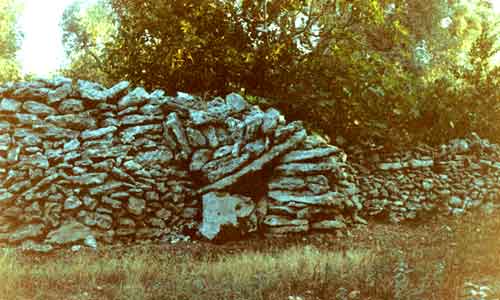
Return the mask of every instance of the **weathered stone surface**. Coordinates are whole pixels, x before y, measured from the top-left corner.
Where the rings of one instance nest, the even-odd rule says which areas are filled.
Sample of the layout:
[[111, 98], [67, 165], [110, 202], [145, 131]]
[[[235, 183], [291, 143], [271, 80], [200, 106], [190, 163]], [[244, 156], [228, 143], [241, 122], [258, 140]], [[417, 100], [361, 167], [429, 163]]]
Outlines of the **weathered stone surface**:
[[189, 145], [189, 143], [182, 123], [178, 116], [174, 111], [167, 116], [167, 119], [165, 123], [165, 126], [171, 130], [172, 130], [177, 142], [180, 146], [181, 150], [188, 155], [191, 154], [192, 151]]
[[139, 105], [145, 103], [149, 98], [149, 94], [143, 89], [145, 88], [138, 87], [118, 101], [118, 108], [121, 110], [131, 106]]
[[212, 155], [212, 151], [208, 149], [200, 149], [196, 151], [195, 151], [191, 159], [190, 168], [189, 166], [190, 171], [200, 171], [205, 164], [210, 160]]
[[275, 190], [269, 191], [268, 196], [273, 199], [280, 202], [286, 203], [291, 202], [295, 202], [316, 205], [337, 206], [341, 205], [342, 201], [342, 196], [337, 192], [330, 192], [320, 195], [298, 195], [291, 192]]
[[145, 200], [135, 197], [130, 197], [128, 200], [128, 204], [127, 208], [130, 213], [136, 215], [140, 215], [144, 212], [146, 205], [146, 204]]
[[54, 115], [46, 117], [44, 121], [49, 122], [59, 127], [81, 130], [92, 128], [97, 128], [97, 121], [88, 115], [82, 115], [69, 114], [65, 115]]
[[287, 141], [282, 144], [275, 145], [267, 152], [260, 157], [244, 167], [235, 173], [229, 176], [223, 178], [211, 184], [200, 189], [197, 193], [202, 194], [208, 192], [208, 191], [219, 190], [223, 189], [233, 184], [238, 181], [238, 179], [248, 174], [256, 172], [262, 169], [265, 165], [289, 150], [294, 148], [304, 140], [306, 136], [305, 130], [301, 130], [294, 133]]
[[267, 215], [264, 219], [263, 223], [268, 226], [301, 226], [309, 224], [308, 220], [295, 219], [291, 219], [283, 216], [275, 215]]
[[325, 221], [316, 222], [311, 225], [312, 230], [313, 229], [320, 230], [326, 230], [341, 229], [346, 228], [346, 226], [344, 222], [340, 220], [323, 220]]
[[237, 238], [248, 233], [257, 230], [255, 211], [255, 205], [251, 198], [223, 193], [217, 193], [213, 192], [203, 195], [203, 220], [200, 229], [200, 233], [206, 238], [210, 240], [224, 240]]
[[59, 102], [69, 96], [72, 92], [72, 87], [71, 82], [67, 82], [69, 83], [65, 83], [58, 87], [54, 90], [49, 91], [47, 95], [47, 100], [49, 104], [51, 104]]
[[78, 80], [77, 83], [77, 90], [82, 98], [92, 101], [98, 102], [105, 101], [107, 100], [108, 96], [105, 87], [99, 84], [83, 80]]
[[57, 111], [53, 108], [42, 103], [41, 103], [34, 101], [25, 101], [23, 104], [22, 108], [27, 112], [35, 115], [44, 116], [56, 114]]
[[42, 243], [38, 243], [32, 240], [25, 240], [21, 245], [21, 250], [25, 252], [44, 253], [44, 254], [52, 252], [54, 248], [53, 247], [52, 245]]
[[59, 228], [58, 228], [49, 232], [45, 241], [45, 242], [49, 244], [60, 245], [69, 244], [85, 240], [88, 236], [93, 234], [89, 228], [82, 224], [73, 220], [63, 223]]
[[1, 100], [0, 101], [0, 112], [20, 112], [21, 107], [22, 105], [22, 103], [16, 100], [12, 99], [5, 98]]
[[26, 239], [34, 238], [38, 237], [43, 234], [43, 230], [46, 226], [43, 224], [28, 224], [18, 228], [10, 235], [9, 240], [11, 242], [19, 242]]
[[342, 165], [334, 159], [327, 162], [309, 163], [289, 163], [283, 164], [277, 167], [276, 170], [277, 171], [287, 175], [306, 174], [312, 174], [332, 171], [337, 169]]
[[304, 161], [308, 160], [321, 158], [329, 156], [336, 153], [340, 151], [337, 147], [331, 146], [329, 147], [312, 149], [310, 150], [297, 150], [286, 154], [281, 160], [284, 163]]
[[96, 139], [108, 134], [111, 133], [115, 132], [117, 129], [117, 127], [113, 126], [108, 126], [110, 127], [101, 128], [94, 130], [86, 130], [81, 133], [81, 138], [85, 140], [92, 139]]
[[268, 184], [268, 188], [271, 190], [298, 190], [302, 189], [306, 187], [306, 183], [304, 179], [299, 177], [279, 177], [274, 179]]
[[225, 102], [231, 111], [237, 113], [242, 112], [246, 109], [247, 109], [249, 105], [248, 104], [241, 95], [240, 95], [236, 93], [230, 93], [232, 94], [228, 94], [225, 98]]

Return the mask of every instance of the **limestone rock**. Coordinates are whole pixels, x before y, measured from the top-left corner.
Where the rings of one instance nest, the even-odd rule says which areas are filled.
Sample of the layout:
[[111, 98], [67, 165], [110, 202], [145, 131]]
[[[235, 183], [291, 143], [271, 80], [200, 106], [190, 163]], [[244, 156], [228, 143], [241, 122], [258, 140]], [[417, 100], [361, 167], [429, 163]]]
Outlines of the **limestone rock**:
[[118, 101], [118, 108], [121, 110], [131, 106], [139, 105], [145, 103], [149, 98], [149, 94], [143, 89], [145, 88], [138, 87]]
[[308, 160], [321, 158], [329, 156], [336, 153], [340, 151], [339, 149], [333, 146], [313, 149], [309, 150], [297, 150], [286, 154], [281, 160], [284, 163], [304, 161]]
[[211, 191], [216, 190], [220, 190], [233, 184], [238, 181], [238, 179], [248, 174], [256, 172], [260, 170], [267, 164], [284, 153], [294, 148], [304, 140], [306, 136], [306, 130], [301, 130], [296, 132], [287, 140], [284, 143], [273, 146], [269, 151], [265, 153], [260, 157], [252, 162], [233, 174], [229, 176], [223, 178], [211, 184], [200, 189], [198, 192], [202, 194]]
[[207, 194], [203, 195], [203, 219], [199, 231], [204, 237], [210, 240], [217, 240], [222, 241], [237, 238], [248, 233], [257, 230], [255, 211], [255, 204], [251, 198], [242, 196], [211, 192]]
[[295, 202], [314, 205], [339, 206], [342, 202], [342, 195], [337, 192], [330, 192], [320, 195], [311, 195], [293, 194], [295, 193], [284, 191], [274, 190], [268, 192], [268, 196], [273, 199], [279, 202], [287, 203], [291, 202]]
[[63, 224], [58, 228], [49, 232], [45, 241], [47, 244], [62, 245], [69, 244], [85, 240], [88, 236], [93, 234], [89, 228], [82, 224], [73, 220], [67, 222]]
[[38, 237], [43, 234], [43, 230], [46, 226], [43, 224], [29, 224], [19, 227], [10, 235], [9, 240], [11, 242], [18, 242], [27, 239], [34, 238]]
[[23, 105], [19, 101], [12, 99], [5, 98], [0, 101], [0, 112], [10, 112], [14, 113], [16, 112], [20, 112], [21, 106]]
[[34, 101], [25, 101], [22, 106], [25, 111], [32, 114], [44, 116], [56, 114], [56, 110], [53, 108], [44, 104]]
[[111, 133], [115, 132], [117, 129], [117, 127], [113, 126], [108, 126], [110, 127], [101, 128], [94, 130], [86, 130], [81, 133], [81, 138], [85, 140], [92, 139], [96, 139], [108, 134]]

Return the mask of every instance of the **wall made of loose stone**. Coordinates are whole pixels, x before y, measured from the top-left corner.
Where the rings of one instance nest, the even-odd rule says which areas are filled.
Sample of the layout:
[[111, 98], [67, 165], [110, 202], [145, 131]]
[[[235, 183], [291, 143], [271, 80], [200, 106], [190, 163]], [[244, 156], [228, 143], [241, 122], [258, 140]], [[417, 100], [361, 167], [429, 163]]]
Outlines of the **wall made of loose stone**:
[[350, 158], [351, 165], [355, 171], [360, 195], [364, 202], [363, 215], [368, 217], [385, 218], [393, 222], [399, 222], [405, 220], [415, 220], [435, 213], [459, 215], [470, 209], [481, 207], [487, 210], [495, 207], [500, 194], [500, 147], [487, 141], [472, 133], [469, 137], [450, 141], [447, 145], [442, 145], [436, 148], [422, 145], [406, 151], [391, 153], [385, 153], [382, 148], [352, 147]]
[[141, 88], [132, 88], [126, 81], [109, 88], [87, 81], [56, 78], [0, 85], [0, 243], [20, 245], [25, 249], [45, 252], [62, 245], [86, 244], [95, 247], [96, 243], [170, 238], [173, 233], [186, 232], [212, 239], [259, 230], [275, 234], [340, 228], [356, 220], [361, 204], [352, 190], [353, 180], [346, 172], [345, 153], [317, 137], [308, 135], [300, 122], [287, 123], [282, 115], [274, 109], [264, 111], [248, 104], [238, 93], [207, 101], [179, 92], [176, 97], [169, 97], [161, 89], [150, 93]]

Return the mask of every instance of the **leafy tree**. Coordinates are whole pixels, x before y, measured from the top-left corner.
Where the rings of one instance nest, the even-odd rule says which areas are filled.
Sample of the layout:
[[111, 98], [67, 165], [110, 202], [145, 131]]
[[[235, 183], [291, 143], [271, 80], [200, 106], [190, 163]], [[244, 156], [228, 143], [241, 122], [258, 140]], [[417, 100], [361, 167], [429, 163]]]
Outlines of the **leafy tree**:
[[19, 49], [22, 36], [17, 27], [17, 19], [20, 8], [19, 3], [15, 0], [0, 0], [0, 82], [11, 80], [15, 80], [20, 78], [20, 66], [16, 58], [16, 53]]
[[92, 4], [85, 6], [83, 1], [77, 1], [73, 3], [64, 11], [61, 26], [63, 31], [63, 35], [62, 39], [65, 50], [70, 62], [61, 72], [67, 76], [98, 81], [107, 84], [111, 84], [110, 75], [112, 71], [107, 60], [107, 48], [114, 40], [117, 29], [117, 25], [113, 17], [113, 13], [107, 1], [100, 0]]

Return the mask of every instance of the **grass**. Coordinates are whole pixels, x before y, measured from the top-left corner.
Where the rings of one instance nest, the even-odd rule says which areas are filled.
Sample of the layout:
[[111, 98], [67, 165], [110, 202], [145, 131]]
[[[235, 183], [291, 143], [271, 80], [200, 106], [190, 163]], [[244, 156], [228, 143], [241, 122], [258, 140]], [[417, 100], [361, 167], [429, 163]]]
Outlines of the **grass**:
[[398, 226], [386, 224], [375, 224], [355, 229], [345, 238], [336, 238], [330, 235], [316, 235], [279, 240], [265, 240], [255, 237], [250, 240], [218, 246], [199, 242], [173, 245], [141, 245], [125, 248], [102, 248], [98, 251], [62, 252], [47, 256], [36, 256], [7, 251], [0, 253], [0, 299], [209, 299], [247, 299], [251, 300], [274, 299], [286, 300], [335, 299], [463, 299], [466, 292], [488, 285], [487, 297], [470, 299], [500, 299], [500, 220], [499, 216], [484, 216], [476, 213], [462, 218], [438, 218], [426, 224], [410, 224]]

